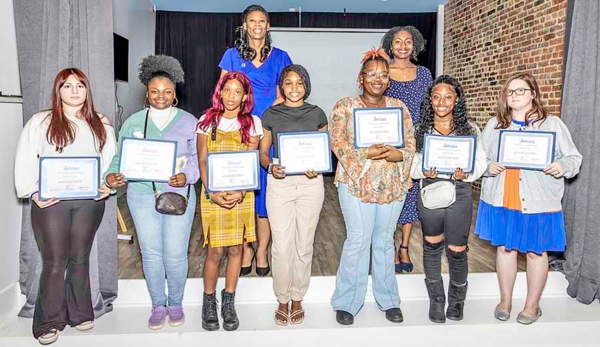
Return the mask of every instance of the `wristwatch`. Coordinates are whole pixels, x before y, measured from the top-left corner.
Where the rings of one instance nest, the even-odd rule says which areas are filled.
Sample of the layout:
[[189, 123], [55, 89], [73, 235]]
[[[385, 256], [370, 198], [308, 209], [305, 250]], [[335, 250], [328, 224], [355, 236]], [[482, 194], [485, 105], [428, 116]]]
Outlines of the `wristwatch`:
[[274, 164], [272, 163], [271, 162], [268, 166], [267, 170], [268, 174], [272, 174], [273, 172], [273, 168]]

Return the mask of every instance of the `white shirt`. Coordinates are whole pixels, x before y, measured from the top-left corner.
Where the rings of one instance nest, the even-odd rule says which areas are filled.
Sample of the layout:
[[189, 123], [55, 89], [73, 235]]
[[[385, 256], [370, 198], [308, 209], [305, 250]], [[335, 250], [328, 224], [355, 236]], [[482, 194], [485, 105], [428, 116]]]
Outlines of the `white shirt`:
[[162, 131], [170, 123], [170, 119], [177, 113], [172, 107], [162, 110], [157, 109], [150, 107], [149, 117], [157, 128]]
[[[241, 126], [237, 118], [229, 119], [222, 116], [217, 128], [220, 130], [226, 132], [230, 132], [240, 130]], [[259, 136], [262, 140], [263, 134], [262, 122], [259, 117], [253, 115], [254, 129], [250, 128], [250, 136]], [[198, 128], [196, 133], [206, 135], [208, 136], [210, 131], [210, 126], [206, 132]], [[205, 117], [205, 114], [200, 118], [199, 122], [203, 121]]]
[[101, 160], [101, 178], [108, 168], [117, 149], [115, 131], [105, 116], [100, 115], [106, 131], [106, 142], [101, 152], [92, 132], [86, 121], [73, 116], [67, 116], [68, 120], [72, 122], [75, 128], [75, 139], [71, 144], [63, 148], [62, 153], [57, 152], [54, 146], [47, 142], [46, 133], [50, 122], [49, 111], [44, 111], [34, 115], [27, 123], [22, 130], [17, 148], [14, 171], [15, 175], [15, 187], [19, 198], [26, 198], [38, 190], [39, 174], [39, 156], [59, 156], [63, 157], [84, 156], [99, 156]]

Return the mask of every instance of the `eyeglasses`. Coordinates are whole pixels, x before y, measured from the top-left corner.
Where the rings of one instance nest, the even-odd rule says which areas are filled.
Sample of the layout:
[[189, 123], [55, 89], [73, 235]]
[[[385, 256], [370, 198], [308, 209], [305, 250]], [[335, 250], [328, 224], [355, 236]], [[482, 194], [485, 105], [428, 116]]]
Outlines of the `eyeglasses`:
[[519, 89], [510, 90], [512, 89], [507, 89], [506, 94], [508, 96], [512, 96], [514, 92], [514, 94], [520, 96], [524, 95], [526, 91], [530, 91], [533, 89], [517, 88]]
[[376, 72], [370, 71], [372, 72], [362, 72], [362, 74], [367, 76], [370, 79], [374, 79], [377, 77], [378, 77], [383, 80], [385, 80], [389, 79], [389, 73], [387, 72], [382, 72], [378, 74]]

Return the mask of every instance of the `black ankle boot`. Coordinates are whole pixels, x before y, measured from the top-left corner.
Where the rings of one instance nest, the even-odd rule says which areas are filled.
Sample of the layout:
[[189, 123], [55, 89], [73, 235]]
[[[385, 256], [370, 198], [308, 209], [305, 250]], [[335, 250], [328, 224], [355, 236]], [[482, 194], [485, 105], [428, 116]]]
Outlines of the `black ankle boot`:
[[451, 320], [458, 321], [462, 320], [463, 318], [464, 301], [466, 297], [468, 283], [466, 283], [462, 286], [456, 286], [451, 282], [449, 287], [448, 298], [448, 307], [446, 313], [446, 317]]
[[444, 313], [445, 304], [446, 300], [445, 295], [443, 284], [443, 280], [441, 279], [437, 281], [430, 281], [425, 278], [425, 282], [430, 300], [429, 313], [429, 318], [432, 322], [439, 323], [446, 323], [446, 316]]
[[220, 329], [218, 317], [217, 308], [218, 301], [217, 301], [215, 293], [209, 295], [209, 294], [204, 293], [203, 297], [202, 316], [202, 326], [204, 330], [210, 331], [214, 331]]
[[222, 300], [221, 315], [223, 319], [223, 325], [224, 329], [228, 331], [232, 331], [238, 329], [239, 325], [239, 321], [237, 315], [234, 304], [235, 297], [235, 293], [229, 293], [224, 290], [222, 292]]

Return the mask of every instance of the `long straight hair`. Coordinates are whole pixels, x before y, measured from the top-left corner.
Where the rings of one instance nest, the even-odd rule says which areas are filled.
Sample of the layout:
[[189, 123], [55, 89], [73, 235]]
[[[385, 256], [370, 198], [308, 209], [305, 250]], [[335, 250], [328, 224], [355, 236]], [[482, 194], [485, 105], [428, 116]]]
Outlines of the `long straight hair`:
[[523, 80], [528, 86], [532, 93], [534, 93], [534, 97], [532, 100], [532, 108], [526, 113], [525, 120], [526, 127], [528, 126], [530, 121], [530, 116], [536, 116], [532, 123], [541, 122], [540, 125], [547, 118], [548, 112], [541, 102], [541, 99], [539, 86], [535, 78], [527, 73], [521, 72], [510, 76], [503, 86], [500, 97], [498, 102], [497, 113], [496, 115], [498, 122], [496, 129], [507, 129], [510, 125], [512, 121], [512, 110], [508, 105], [506, 100], [508, 87], [511, 82], [518, 79]]
[[238, 72], [229, 72], [221, 77], [215, 88], [212, 98], [212, 107], [205, 111], [205, 116], [203, 120], [199, 122], [197, 127], [206, 133], [210, 127], [218, 125], [225, 110], [222, 99], [222, 91], [228, 81], [233, 80], [237, 80], [242, 85], [246, 99], [240, 106], [237, 118], [240, 124], [240, 132], [243, 143], [249, 143], [250, 139], [250, 129], [255, 130], [252, 115], [252, 111], [254, 107], [254, 100], [251, 83], [245, 74]]
[[96, 144], [101, 152], [105, 144], [107, 135], [103, 123], [95, 110], [93, 102], [91, 89], [89, 81], [85, 74], [80, 70], [76, 68], [67, 68], [59, 72], [56, 77], [53, 85], [52, 102], [52, 107], [48, 116], [50, 121], [46, 136], [48, 143], [55, 146], [57, 152], [62, 153], [63, 148], [73, 143], [76, 135], [76, 131], [64, 113], [62, 100], [60, 94], [60, 90], [71, 74], [86, 87], [86, 98], [81, 109], [78, 112], [78, 116], [86, 121], [92, 131]]

